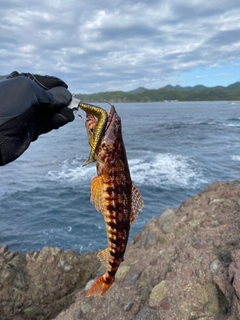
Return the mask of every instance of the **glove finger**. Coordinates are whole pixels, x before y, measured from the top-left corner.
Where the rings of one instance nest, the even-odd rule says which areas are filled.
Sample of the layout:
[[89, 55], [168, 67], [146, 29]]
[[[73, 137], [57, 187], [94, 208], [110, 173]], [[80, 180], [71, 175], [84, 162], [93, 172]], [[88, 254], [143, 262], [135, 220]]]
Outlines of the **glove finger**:
[[74, 115], [72, 110], [67, 107], [65, 107], [61, 109], [59, 113], [54, 114], [52, 118], [52, 123], [53, 129], [57, 129], [62, 126], [63, 126], [69, 122], [72, 122], [74, 119]]
[[53, 129], [57, 129], [62, 126], [63, 126], [68, 123], [68, 119], [66, 117], [59, 113], [57, 113], [53, 115], [52, 120], [52, 127]]
[[62, 115], [66, 118], [67, 118], [68, 122], [72, 122], [73, 121], [75, 117], [74, 116], [73, 110], [67, 107], [64, 107], [58, 112]]
[[54, 101], [53, 107], [60, 108], [69, 105], [72, 99], [72, 95], [66, 88], [62, 87], [56, 87], [46, 91], [52, 94]]

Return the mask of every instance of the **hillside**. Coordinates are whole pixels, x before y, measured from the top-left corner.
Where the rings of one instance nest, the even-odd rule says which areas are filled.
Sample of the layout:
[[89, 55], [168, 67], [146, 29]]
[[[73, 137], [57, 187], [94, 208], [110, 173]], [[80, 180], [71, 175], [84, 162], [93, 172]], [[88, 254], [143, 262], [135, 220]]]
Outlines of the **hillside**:
[[135, 90], [128, 92], [120, 91], [102, 92], [91, 94], [77, 94], [76, 97], [82, 100], [90, 102], [101, 102], [102, 100], [106, 100], [112, 102], [150, 102], [173, 101], [177, 100], [180, 101], [225, 101], [240, 100], [240, 82], [237, 82], [226, 87], [221, 86], [211, 87], [206, 87], [202, 85], [198, 85], [193, 87], [182, 87], [178, 85], [174, 86], [168, 85], [162, 88], [156, 89], [148, 89], [141, 87]]

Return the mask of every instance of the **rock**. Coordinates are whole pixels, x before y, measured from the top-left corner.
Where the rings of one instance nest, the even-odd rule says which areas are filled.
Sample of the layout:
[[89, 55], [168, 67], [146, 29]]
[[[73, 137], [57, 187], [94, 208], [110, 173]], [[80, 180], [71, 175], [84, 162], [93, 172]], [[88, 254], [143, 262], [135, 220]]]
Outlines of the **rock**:
[[70, 304], [74, 302], [75, 294], [86, 285], [87, 281], [95, 275], [100, 264], [95, 254], [86, 254], [80, 255], [75, 252], [69, 251], [61, 251], [55, 247], [45, 247], [37, 254], [33, 252], [27, 254], [15, 252], [8, 252], [6, 245], [0, 254], [0, 315], [9, 319], [19, 320], [46, 319], [50, 319], [56, 316], [63, 308], [67, 308]]
[[[165, 229], [165, 232], [164, 231], [162, 232], [167, 233], [174, 231], [172, 230], [173, 224], [173, 220], [175, 216], [175, 211], [172, 209], [166, 209], [160, 216], [157, 220], [157, 224], [160, 229]], [[164, 226], [165, 224], [165, 228]]]
[[218, 254], [220, 261], [224, 262], [225, 263], [230, 264], [232, 260], [231, 255], [231, 251], [225, 248], [221, 248], [218, 253]]
[[166, 286], [166, 281], [164, 280], [162, 281], [153, 288], [151, 293], [150, 298], [152, 300], [161, 302], [166, 296], [167, 291]]
[[4, 244], [0, 249], [0, 254], [3, 254], [8, 251], [8, 245]]
[[150, 308], [146, 307], [144, 307], [144, 309], [143, 307], [139, 313], [138, 313], [134, 319], [135, 320], [159, 320], [159, 316], [157, 312], [154, 310]]
[[240, 300], [240, 271], [237, 271], [234, 276], [233, 285], [234, 288], [237, 296]]
[[124, 259], [117, 272], [115, 282], [103, 298], [96, 296], [86, 298], [86, 292], [91, 284], [90, 280], [94, 279], [106, 272], [104, 267], [99, 268], [100, 264], [95, 254], [79, 255], [70, 251], [61, 252], [58, 248], [45, 247], [38, 253], [33, 252], [26, 254], [15, 252], [9, 252], [7, 246], [3, 246], [0, 250], [0, 316], [9, 320], [110, 320], [122, 319], [127, 320], [168, 320], [172, 319], [191, 320], [240, 320], [240, 251], [239, 247], [240, 231], [240, 181], [222, 183], [218, 181], [203, 189], [203, 191], [182, 203], [178, 209], [166, 209], [160, 217], [150, 220], [141, 233], [134, 237], [134, 242], [128, 244]]
[[174, 226], [173, 222], [169, 221], [168, 221], [164, 223], [162, 227], [162, 230], [164, 234], [166, 234], [170, 233], [174, 231]]
[[214, 272], [220, 268], [221, 264], [219, 260], [214, 260], [210, 265], [210, 269], [213, 273]]
[[130, 268], [130, 266], [120, 266], [118, 270], [117, 269], [116, 278], [119, 279], [124, 279], [126, 276]]
[[128, 303], [124, 305], [123, 310], [126, 311], [130, 311], [133, 306], [133, 302], [128, 302]]

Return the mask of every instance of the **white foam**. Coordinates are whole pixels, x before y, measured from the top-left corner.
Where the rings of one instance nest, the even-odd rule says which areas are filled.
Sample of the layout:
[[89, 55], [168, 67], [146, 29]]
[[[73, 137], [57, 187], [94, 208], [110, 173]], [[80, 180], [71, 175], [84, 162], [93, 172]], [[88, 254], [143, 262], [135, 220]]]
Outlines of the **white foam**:
[[208, 182], [204, 178], [203, 171], [197, 163], [193, 160], [187, 157], [167, 153], [165, 154], [152, 154], [151, 158], [149, 156], [145, 158], [130, 160], [130, 169], [133, 181], [137, 184], [146, 185], [152, 185], [162, 187], [169, 187], [176, 186], [181, 187], [194, 188], [199, 184]]
[[95, 165], [90, 165], [85, 167], [81, 167], [84, 162], [78, 163], [80, 162], [75, 159], [67, 159], [65, 160], [59, 164], [59, 168], [56, 170], [52, 170], [48, 171], [47, 176], [48, 179], [52, 181], [85, 181], [91, 179], [95, 174], [96, 176], [96, 170]]
[[[155, 154], [152, 152], [148, 152], [143, 156], [129, 160], [129, 166], [133, 182], [137, 185], [157, 186], [165, 188], [175, 186], [181, 187], [194, 188], [202, 183], [206, 183], [201, 166], [192, 159], [181, 155], [176, 155], [168, 153], [162, 154]], [[47, 174], [47, 178], [52, 181], [90, 181], [96, 174], [96, 168], [94, 164], [82, 168], [82, 161], [78, 161], [66, 159], [59, 165], [59, 169], [49, 171]]]
[[234, 161], [240, 161], [240, 155], [235, 155], [231, 156], [231, 159]]

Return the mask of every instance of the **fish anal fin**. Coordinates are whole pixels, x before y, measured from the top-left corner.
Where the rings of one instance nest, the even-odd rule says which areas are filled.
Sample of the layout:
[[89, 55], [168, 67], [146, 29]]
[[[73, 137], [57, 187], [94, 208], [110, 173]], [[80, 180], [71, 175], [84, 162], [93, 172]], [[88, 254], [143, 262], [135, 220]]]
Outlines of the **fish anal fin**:
[[92, 179], [91, 188], [91, 197], [90, 201], [94, 204], [97, 211], [102, 211], [103, 207], [102, 190], [103, 189], [102, 184], [102, 178], [100, 174], [99, 176], [97, 176]]
[[104, 294], [108, 291], [111, 286], [114, 280], [114, 278], [112, 282], [112, 283], [108, 284], [105, 280], [104, 274], [103, 276], [96, 280], [89, 290], [87, 294], [87, 297], [89, 297], [93, 295], [97, 295], [104, 296]]
[[136, 220], [141, 209], [143, 208], [144, 204], [144, 203], [139, 191], [138, 190], [133, 184], [132, 187], [132, 202], [131, 211], [130, 224], [131, 224]]
[[98, 255], [97, 255], [100, 260], [107, 269], [109, 257], [109, 252], [108, 248], [107, 248], [103, 250], [98, 253]]

